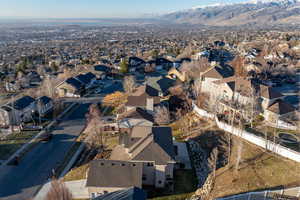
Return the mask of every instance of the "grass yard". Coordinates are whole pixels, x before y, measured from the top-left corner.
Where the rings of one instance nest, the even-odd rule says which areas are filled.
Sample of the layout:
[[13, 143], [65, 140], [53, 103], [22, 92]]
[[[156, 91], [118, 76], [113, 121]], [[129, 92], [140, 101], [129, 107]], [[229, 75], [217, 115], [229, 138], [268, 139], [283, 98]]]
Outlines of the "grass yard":
[[22, 146], [31, 140], [38, 132], [39, 131], [24, 131], [24, 132], [9, 134], [5, 139], [1, 140], [0, 141], [0, 160], [6, 160]]
[[79, 167], [75, 168], [70, 171], [64, 176], [63, 181], [71, 181], [85, 179], [86, 177], [86, 173], [89, 167], [89, 164], [84, 164], [86, 165], [83, 165]]
[[238, 171], [234, 170], [237, 156], [237, 139], [233, 138], [233, 143], [231, 159], [231, 167], [225, 167], [218, 170], [216, 174], [216, 180], [214, 188], [212, 194], [214, 198], [220, 197], [252, 191], [275, 187], [280, 186], [291, 186], [300, 184], [300, 164], [263, 151], [263, 150], [254, 145], [244, 142], [243, 143], [240, 166]]

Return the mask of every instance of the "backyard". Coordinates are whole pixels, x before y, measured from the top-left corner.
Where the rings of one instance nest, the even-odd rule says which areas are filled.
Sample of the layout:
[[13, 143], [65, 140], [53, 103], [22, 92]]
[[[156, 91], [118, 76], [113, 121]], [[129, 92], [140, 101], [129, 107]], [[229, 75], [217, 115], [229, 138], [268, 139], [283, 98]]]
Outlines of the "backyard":
[[215, 185], [212, 194], [214, 198], [246, 192], [281, 186], [291, 186], [300, 184], [300, 167], [298, 163], [280, 157], [265, 151], [257, 146], [242, 141], [243, 145], [239, 167], [237, 172], [235, 166], [238, 155], [238, 139], [234, 137], [233, 140], [232, 153], [229, 165], [217, 170]]

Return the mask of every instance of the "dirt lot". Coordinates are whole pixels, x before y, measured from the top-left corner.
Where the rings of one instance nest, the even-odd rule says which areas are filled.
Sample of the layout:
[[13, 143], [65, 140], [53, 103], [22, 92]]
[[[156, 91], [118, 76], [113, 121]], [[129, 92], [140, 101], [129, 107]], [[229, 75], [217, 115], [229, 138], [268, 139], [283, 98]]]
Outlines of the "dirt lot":
[[300, 164], [277, 156], [273, 154], [266, 152], [254, 145], [241, 141], [243, 142], [241, 154], [241, 161], [237, 172], [235, 166], [238, 149], [238, 139], [233, 137], [233, 145], [229, 167], [224, 167], [217, 170], [216, 177], [216, 181], [212, 195], [214, 198], [246, 192], [275, 187], [280, 186], [292, 186], [300, 184]]

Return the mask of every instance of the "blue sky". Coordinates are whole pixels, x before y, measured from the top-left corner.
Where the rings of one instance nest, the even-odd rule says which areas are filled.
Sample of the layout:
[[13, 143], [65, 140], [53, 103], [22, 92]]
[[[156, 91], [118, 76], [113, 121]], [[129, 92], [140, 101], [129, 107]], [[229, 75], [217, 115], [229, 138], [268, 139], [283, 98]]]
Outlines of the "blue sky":
[[219, 3], [227, 3], [244, 2], [247, 0], [0, 0], [0, 17], [15, 17], [50, 18], [109, 18], [113, 17], [120, 18], [140, 17], [145, 15], [160, 14], [171, 12], [184, 9], [188, 9], [197, 6]]

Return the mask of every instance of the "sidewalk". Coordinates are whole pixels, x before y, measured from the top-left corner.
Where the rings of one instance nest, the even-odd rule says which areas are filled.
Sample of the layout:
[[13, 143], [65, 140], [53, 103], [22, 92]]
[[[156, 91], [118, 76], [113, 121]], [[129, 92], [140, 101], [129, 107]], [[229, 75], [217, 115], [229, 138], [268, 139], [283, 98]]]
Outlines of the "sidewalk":
[[73, 103], [66, 109], [53, 121], [48, 125], [33, 138], [27, 143], [25, 144], [12, 155], [6, 160], [2, 163], [0, 167], [6, 165], [12, 161], [15, 157], [21, 157], [24, 152], [26, 152], [26, 149], [32, 144], [42, 135], [47, 131], [44, 130], [50, 130], [52, 126], [54, 126], [58, 123], [58, 119], [62, 118], [65, 115], [71, 110], [73, 109], [76, 104], [77, 103]]

